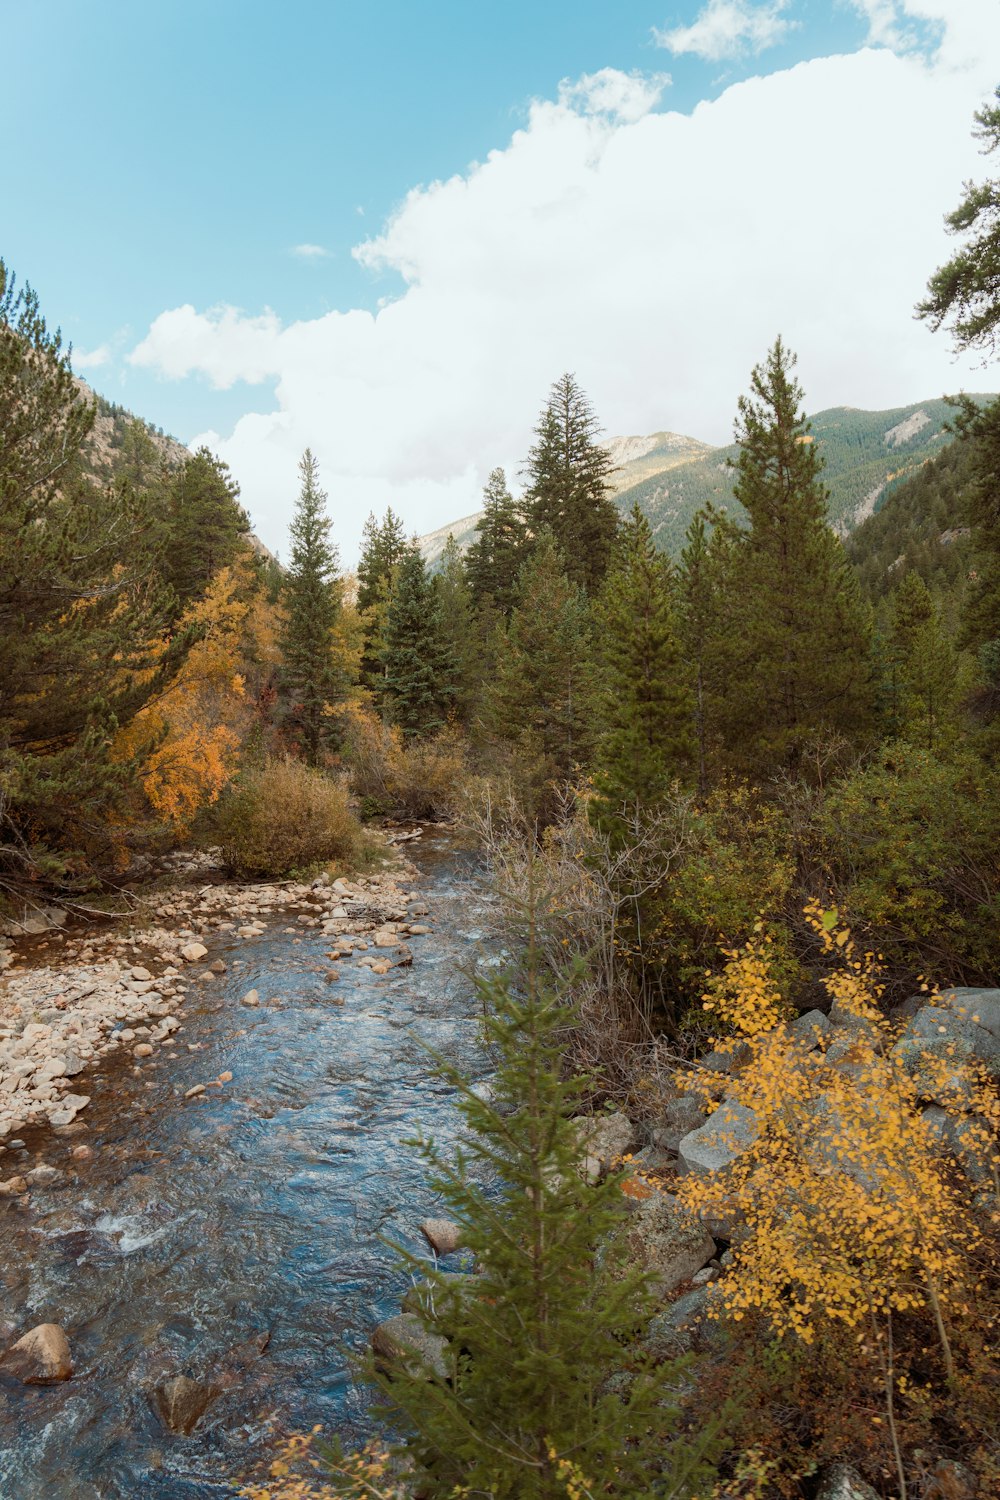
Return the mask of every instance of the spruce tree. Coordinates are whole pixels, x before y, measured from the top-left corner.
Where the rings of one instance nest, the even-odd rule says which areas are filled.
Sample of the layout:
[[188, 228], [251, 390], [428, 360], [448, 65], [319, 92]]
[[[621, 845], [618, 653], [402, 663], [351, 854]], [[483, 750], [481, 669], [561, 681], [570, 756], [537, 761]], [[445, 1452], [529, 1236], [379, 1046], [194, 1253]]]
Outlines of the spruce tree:
[[453, 536], [449, 535], [438, 570], [433, 579], [436, 615], [444, 673], [442, 695], [449, 711], [464, 725], [469, 721], [483, 665], [479, 634], [476, 629], [471, 590], [462, 556]]
[[911, 738], [931, 749], [938, 747], [951, 726], [959, 687], [958, 655], [942, 626], [940, 615], [922, 577], [911, 569], [890, 595], [887, 664], [888, 731], [894, 736]]
[[599, 425], [589, 402], [571, 374], [565, 374], [555, 382], [535, 431], [536, 437], [525, 468], [527, 483], [525, 498], [526, 515], [534, 538], [550, 531], [563, 558], [567, 577], [592, 595], [599, 588], [609, 565], [618, 525], [618, 512], [610, 496], [609, 476], [614, 468], [608, 451], [598, 443]]
[[722, 704], [730, 677], [729, 667], [733, 641], [729, 618], [734, 597], [730, 576], [738, 534], [725, 516], [699, 511], [691, 522], [681, 556], [678, 584], [682, 649], [693, 698], [693, 729], [696, 757], [698, 792], [705, 795], [719, 762]]
[[239, 489], [226, 464], [217, 458], [205, 447], [201, 447], [183, 465], [170, 484], [167, 497], [168, 519], [164, 571], [181, 605], [203, 598], [215, 574], [231, 562], [250, 529], [249, 519], [238, 501]]
[[361, 666], [362, 680], [380, 696], [384, 693], [386, 672], [386, 633], [388, 609], [396, 573], [406, 554], [408, 546], [402, 522], [389, 506], [381, 522], [370, 512], [363, 529], [361, 554], [357, 571], [358, 585], [357, 607], [363, 621], [364, 643]]
[[560, 1042], [573, 1015], [569, 996], [542, 983], [539, 955], [529, 946], [517, 985], [510, 975], [478, 982], [485, 1037], [496, 1065], [487, 1102], [447, 1060], [439, 1059], [439, 1072], [458, 1092], [467, 1132], [454, 1162], [429, 1141], [417, 1142], [432, 1172], [431, 1183], [462, 1230], [462, 1242], [475, 1257], [477, 1274], [457, 1281], [403, 1254], [408, 1267], [427, 1271], [416, 1314], [428, 1332], [446, 1339], [442, 1368], [435, 1372], [417, 1358], [396, 1364], [376, 1378], [407, 1441], [400, 1449], [422, 1496], [482, 1495], [494, 1500], [566, 1500], [567, 1495], [604, 1495], [633, 1500], [657, 1494], [682, 1497], [710, 1482], [708, 1458], [719, 1442], [715, 1431], [700, 1433], [696, 1446], [675, 1441], [677, 1364], [654, 1368], [630, 1340], [654, 1309], [643, 1277], [624, 1271], [610, 1247], [627, 1205], [613, 1174], [600, 1186], [587, 1186], [580, 1175], [580, 1137], [572, 1114], [587, 1080], [565, 1076]]
[[481, 608], [488, 597], [503, 616], [509, 617], [515, 601], [520, 570], [526, 553], [527, 533], [524, 519], [508, 488], [504, 469], [496, 468], [491, 473], [484, 489], [484, 509], [476, 527], [477, 537], [466, 555], [466, 568], [473, 601], [477, 608]]
[[987, 742], [995, 752], [1000, 746], [1000, 398], [981, 408], [968, 397], [961, 399], [956, 425], [971, 452], [971, 482], [965, 498], [966, 520], [970, 527], [975, 567], [966, 591], [959, 642], [976, 653], [983, 686], [975, 704], [977, 714], [987, 726]]
[[763, 775], [782, 767], [796, 768], [807, 744], [829, 731], [856, 737], [862, 730], [870, 701], [870, 623], [841, 544], [826, 520], [827, 493], [820, 479], [822, 463], [801, 408], [802, 390], [792, 373], [796, 360], [778, 337], [764, 363], [753, 368], [750, 396], [741, 397], [735, 437], [739, 445], [734, 493], [745, 509], [751, 525], [740, 547], [733, 572], [736, 637], [735, 671], [727, 710], [729, 747], [745, 767]]
[[495, 678], [489, 689], [485, 714], [488, 726], [497, 738], [515, 743], [532, 775], [558, 783], [567, 781], [588, 758], [593, 744], [595, 699], [590, 612], [584, 592], [567, 578], [553, 535], [543, 531], [521, 573], [517, 603], [498, 649]]
[[397, 569], [386, 621], [385, 689], [388, 715], [408, 739], [422, 737], [443, 728], [446, 721], [453, 666], [442, 638], [438, 600], [423, 557], [414, 538]]
[[596, 754], [598, 795], [593, 810], [598, 825], [615, 839], [645, 814], [653, 812], [672, 782], [689, 771], [693, 758], [692, 696], [681, 652], [669, 561], [656, 550], [650, 525], [636, 504], [622, 531], [616, 554], [594, 609], [600, 648], [603, 735]]
[[332, 736], [331, 707], [344, 696], [347, 685], [335, 665], [335, 632], [340, 613], [342, 588], [338, 570], [338, 551], [330, 539], [331, 521], [326, 511], [327, 495], [318, 485], [318, 464], [308, 448], [300, 461], [301, 487], [290, 527], [291, 557], [282, 592], [284, 621], [280, 639], [284, 684], [289, 701], [285, 717], [298, 741], [304, 759], [311, 765], [317, 765]]

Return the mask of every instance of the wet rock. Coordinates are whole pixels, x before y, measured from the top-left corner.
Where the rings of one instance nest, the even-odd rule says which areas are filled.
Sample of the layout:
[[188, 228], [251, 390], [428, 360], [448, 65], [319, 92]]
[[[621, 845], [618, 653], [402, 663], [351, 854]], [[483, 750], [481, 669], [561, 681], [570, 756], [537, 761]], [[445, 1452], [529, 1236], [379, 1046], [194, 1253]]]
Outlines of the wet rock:
[[245, 1006], [252, 1008], [260, 1005], [260, 998], [259, 993], [256, 989], [252, 989], [243, 996], [241, 1003]]
[[74, 1373], [69, 1342], [63, 1329], [58, 1324], [40, 1324], [28, 1332], [0, 1357], [0, 1368], [13, 1375], [25, 1384], [46, 1385], [68, 1380]]
[[377, 1362], [391, 1373], [392, 1365], [402, 1365], [409, 1374], [419, 1377], [447, 1379], [448, 1367], [446, 1358], [447, 1344], [443, 1338], [429, 1331], [418, 1316], [412, 1313], [402, 1313], [377, 1326], [370, 1338], [370, 1344]]
[[836, 1463], [825, 1467], [821, 1473], [819, 1487], [816, 1494], [816, 1500], [879, 1500], [876, 1491], [864, 1481], [858, 1471], [848, 1464]]
[[437, 1256], [446, 1256], [460, 1248], [462, 1243], [462, 1229], [457, 1223], [444, 1219], [427, 1219], [420, 1224], [419, 1228]]
[[408, 931], [410, 935], [415, 936], [429, 935], [432, 930], [429, 925], [416, 923], [409, 926]]
[[180, 955], [186, 963], [193, 963], [198, 961], [206, 956], [208, 951], [207, 947], [203, 944], [199, 942], [190, 942], [180, 949]]
[[205, 1093], [205, 1084], [196, 1084], [187, 1090], [184, 1094], [184, 1099], [189, 1099], [197, 1097]]
[[191, 1433], [217, 1394], [216, 1388], [194, 1380], [182, 1374], [173, 1377], [154, 1389], [151, 1398], [154, 1409], [167, 1429], [175, 1434], [187, 1436]]
[[92, 1147], [85, 1144], [75, 1146], [72, 1150], [71, 1157], [77, 1161], [84, 1161], [91, 1160], [94, 1155], [94, 1151]]
[[155, 1049], [150, 1043], [139, 1043], [133, 1049], [133, 1055], [137, 1058], [144, 1058], [153, 1055]]
[[26, 1180], [33, 1185], [51, 1185], [61, 1180], [65, 1176], [60, 1169], [45, 1163], [41, 1163], [25, 1174]]
[[212, 973], [216, 975], [221, 975], [227, 973], [227, 964], [221, 959], [215, 959], [209, 967]]

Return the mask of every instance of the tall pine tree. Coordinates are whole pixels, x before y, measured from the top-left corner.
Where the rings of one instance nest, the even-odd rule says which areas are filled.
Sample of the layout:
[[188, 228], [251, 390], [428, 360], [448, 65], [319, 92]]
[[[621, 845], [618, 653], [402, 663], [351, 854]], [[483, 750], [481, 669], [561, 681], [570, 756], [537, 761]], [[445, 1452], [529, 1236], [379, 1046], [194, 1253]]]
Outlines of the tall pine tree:
[[466, 554], [466, 567], [474, 605], [481, 609], [488, 598], [503, 617], [509, 617], [516, 598], [519, 574], [526, 553], [527, 533], [522, 513], [509, 491], [504, 470], [496, 467], [491, 473], [484, 489], [484, 510], [476, 526], [477, 538]]
[[942, 625], [940, 614], [921, 575], [911, 569], [890, 595], [886, 685], [888, 731], [893, 735], [910, 738], [932, 750], [938, 747], [952, 725], [960, 685], [958, 656]]
[[290, 528], [291, 558], [282, 593], [284, 623], [280, 639], [285, 690], [290, 701], [285, 717], [297, 738], [305, 761], [316, 766], [332, 736], [331, 707], [342, 698], [347, 686], [335, 664], [335, 634], [341, 608], [342, 587], [338, 571], [338, 551], [330, 539], [331, 521], [326, 511], [327, 495], [319, 486], [317, 461], [307, 448], [300, 463], [301, 487]]
[[357, 572], [358, 584], [357, 607], [363, 623], [364, 643], [361, 666], [362, 680], [380, 696], [384, 693], [386, 673], [386, 635], [388, 608], [397, 571], [407, 552], [408, 546], [402, 521], [389, 506], [381, 522], [370, 512], [363, 529], [361, 553]]
[[195, 454], [188, 458], [170, 483], [167, 498], [168, 511], [167, 544], [165, 551], [165, 573], [182, 606], [204, 597], [215, 573], [231, 563], [250, 529], [249, 519], [239, 503], [239, 485], [233, 480], [227, 465], [201, 446]]
[[735, 669], [728, 706], [728, 750], [747, 768], [759, 774], [797, 766], [807, 745], [830, 731], [851, 736], [861, 733], [870, 703], [870, 623], [841, 544], [826, 520], [827, 492], [820, 479], [822, 463], [801, 408], [802, 390], [792, 373], [796, 360], [778, 337], [764, 363], [753, 368], [750, 396], [740, 397], [736, 436], [739, 445], [734, 492], [746, 510], [751, 526], [740, 546], [733, 575], [737, 632]]
[[556, 541], [569, 579], [592, 595], [599, 588], [609, 565], [618, 525], [618, 512], [610, 496], [609, 477], [614, 467], [608, 452], [598, 441], [599, 423], [588, 401], [572, 375], [567, 373], [554, 383], [535, 432], [536, 438], [524, 470], [527, 481], [525, 505], [528, 522], [535, 539], [547, 530]]
[[415, 539], [408, 548], [396, 572], [395, 583], [388, 606], [386, 629], [386, 699], [389, 716], [407, 739], [422, 737], [443, 728], [447, 718], [453, 665], [442, 637], [438, 597]]
[[724, 515], [699, 511], [691, 522], [681, 556], [678, 584], [682, 649], [693, 698], [693, 724], [699, 794], [705, 795], [719, 763], [722, 704], [729, 681], [734, 633], [729, 625], [735, 593], [731, 585], [731, 572], [739, 534]]
[[596, 754], [598, 795], [593, 812], [600, 827], [615, 839], [645, 814], [653, 811], [674, 780], [688, 772], [693, 759], [692, 696], [681, 652], [669, 562], [655, 547], [650, 525], [636, 504], [622, 531], [616, 555], [595, 606], [601, 661], [603, 735]]

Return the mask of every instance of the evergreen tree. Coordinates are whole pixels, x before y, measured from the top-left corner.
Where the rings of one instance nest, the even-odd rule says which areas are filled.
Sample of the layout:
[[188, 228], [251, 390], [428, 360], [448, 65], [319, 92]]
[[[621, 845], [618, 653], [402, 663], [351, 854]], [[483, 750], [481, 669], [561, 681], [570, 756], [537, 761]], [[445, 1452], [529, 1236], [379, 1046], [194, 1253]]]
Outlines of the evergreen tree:
[[514, 743], [543, 779], [565, 782], [589, 756], [594, 734], [594, 684], [591, 657], [591, 622], [586, 597], [567, 577], [552, 534], [543, 531], [521, 573], [518, 600], [498, 652], [495, 678], [490, 688], [486, 711], [487, 724], [497, 738]]
[[450, 711], [465, 725], [469, 721], [482, 669], [480, 637], [475, 627], [472, 593], [461, 554], [453, 536], [449, 535], [438, 572], [434, 575], [435, 609], [439, 633], [444, 673], [442, 695]]
[[601, 653], [602, 720], [604, 731], [596, 757], [598, 769], [595, 814], [599, 826], [614, 838], [638, 817], [653, 810], [674, 780], [689, 769], [693, 756], [692, 729], [692, 697], [681, 656], [669, 561], [656, 550], [649, 524], [636, 504], [624, 526], [615, 557], [595, 606]]
[[976, 709], [990, 727], [991, 742], [1000, 730], [1000, 398], [981, 409], [969, 398], [962, 399], [956, 424], [970, 450], [970, 484], [966, 500], [966, 517], [971, 529], [974, 566], [965, 601], [959, 642], [976, 652], [984, 686]]
[[609, 493], [609, 477], [613, 468], [609, 453], [597, 442], [599, 426], [589, 402], [571, 374], [565, 374], [555, 382], [535, 431], [537, 439], [529, 454], [525, 472], [528, 483], [525, 498], [527, 519], [536, 540], [545, 530], [551, 533], [562, 555], [568, 578], [591, 594], [598, 590], [609, 565], [618, 524], [618, 513]]
[[765, 773], [782, 765], [795, 768], [806, 745], [823, 732], [859, 733], [870, 698], [870, 623], [841, 544], [826, 522], [827, 493], [820, 480], [821, 462], [801, 409], [802, 389], [791, 373], [796, 360], [778, 338], [763, 364], [753, 368], [750, 397], [740, 397], [736, 436], [739, 446], [734, 493], [747, 512], [751, 526], [738, 551], [733, 574], [736, 637], [735, 671], [727, 711], [729, 748], [752, 770]]
[[442, 637], [438, 598], [423, 557], [414, 538], [398, 567], [388, 609], [386, 627], [386, 697], [389, 716], [408, 739], [424, 736], [445, 727], [454, 666]]
[[894, 736], [912, 737], [932, 749], [939, 745], [954, 711], [959, 687], [959, 670], [957, 653], [942, 627], [940, 615], [922, 578], [912, 571], [905, 575], [890, 597], [890, 625], [888, 639], [888, 730]]
[[[564, 1077], [560, 1041], [571, 1013], [567, 995], [544, 987], [536, 952], [529, 946], [517, 987], [510, 976], [478, 981], [486, 1040], [496, 1065], [486, 1103], [453, 1066], [440, 1059], [440, 1074], [459, 1091], [467, 1138], [455, 1164], [430, 1142], [418, 1142], [433, 1173], [432, 1184], [462, 1229], [463, 1243], [474, 1254], [478, 1273], [459, 1282], [431, 1269], [421, 1292], [418, 1316], [429, 1332], [448, 1339], [441, 1372], [410, 1359], [375, 1377], [408, 1438], [402, 1451], [422, 1496], [483, 1495], [495, 1500], [566, 1500], [567, 1495], [604, 1495], [636, 1500], [655, 1494], [683, 1496], [711, 1481], [707, 1459], [718, 1442], [715, 1432], [701, 1433], [698, 1448], [671, 1442], [676, 1429], [676, 1364], [653, 1368], [628, 1340], [653, 1312], [644, 1278], [624, 1273], [612, 1250], [596, 1253], [622, 1223], [625, 1200], [613, 1176], [594, 1188], [580, 1178], [580, 1139], [572, 1113], [587, 1080]], [[608, 1387], [612, 1376], [630, 1374], [625, 1396]]]
[[183, 465], [170, 484], [167, 500], [169, 520], [165, 554], [166, 576], [182, 605], [204, 596], [212, 579], [219, 569], [230, 564], [250, 529], [249, 519], [238, 501], [239, 489], [226, 464], [204, 447], [200, 447]]
[[335, 665], [335, 636], [342, 603], [342, 588], [338, 570], [338, 551], [330, 539], [331, 521], [326, 511], [327, 495], [319, 486], [317, 462], [308, 448], [300, 461], [301, 487], [290, 528], [291, 560], [282, 591], [284, 622], [280, 640], [285, 688], [290, 700], [286, 716], [298, 739], [305, 761], [316, 766], [332, 734], [330, 708], [343, 697], [347, 685]]
[[491, 473], [484, 489], [484, 510], [476, 525], [477, 539], [468, 550], [466, 561], [468, 579], [474, 604], [479, 609], [488, 597], [500, 613], [509, 618], [516, 595], [519, 575], [527, 547], [527, 531], [521, 511], [509, 492], [504, 469], [496, 468]]
[[396, 574], [408, 550], [403, 524], [389, 506], [381, 522], [370, 512], [363, 529], [361, 555], [357, 571], [358, 585], [357, 607], [364, 625], [364, 647], [361, 666], [362, 679], [379, 694], [384, 693], [386, 672], [386, 636], [388, 609]]
[[68, 882], [109, 855], [125, 797], [149, 747], [138, 746], [134, 754], [113, 760], [110, 749], [117, 729], [167, 684], [191, 642], [179, 635], [164, 653], [157, 649], [167, 627], [169, 599], [161, 587], [152, 546], [156, 523], [145, 496], [125, 485], [103, 490], [82, 476], [81, 449], [94, 420], [94, 406], [80, 395], [58, 332], [50, 333], [30, 286], [20, 291], [0, 261], [0, 884], [17, 887], [43, 876]]
[[[981, 184], [965, 183], [965, 196], [957, 209], [944, 220], [951, 233], [969, 236], [968, 243], [930, 278], [927, 298], [917, 306], [917, 316], [927, 320], [936, 332], [949, 319], [957, 351], [980, 350], [996, 354], [1000, 312], [1000, 179], [987, 180]], [[984, 155], [1000, 150], [1000, 86], [994, 91], [995, 103], [985, 106], [975, 114], [974, 136], [981, 141]]]
[[678, 589], [681, 607], [680, 624], [683, 655], [693, 698], [693, 729], [699, 794], [704, 795], [708, 791], [711, 769], [718, 758], [723, 699], [730, 676], [728, 668], [732, 650], [732, 637], [727, 616], [734, 596], [730, 583], [737, 533], [726, 517], [699, 511], [692, 520], [681, 556]]

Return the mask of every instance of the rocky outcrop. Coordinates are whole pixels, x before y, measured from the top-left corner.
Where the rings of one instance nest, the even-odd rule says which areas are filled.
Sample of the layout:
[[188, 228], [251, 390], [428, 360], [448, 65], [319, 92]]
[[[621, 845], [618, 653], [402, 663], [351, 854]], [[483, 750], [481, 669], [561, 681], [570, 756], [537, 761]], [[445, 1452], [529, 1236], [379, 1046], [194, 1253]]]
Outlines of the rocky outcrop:
[[816, 1494], [816, 1500], [879, 1500], [876, 1491], [862, 1479], [861, 1475], [850, 1465], [839, 1463], [830, 1465], [822, 1471], [819, 1487]]

